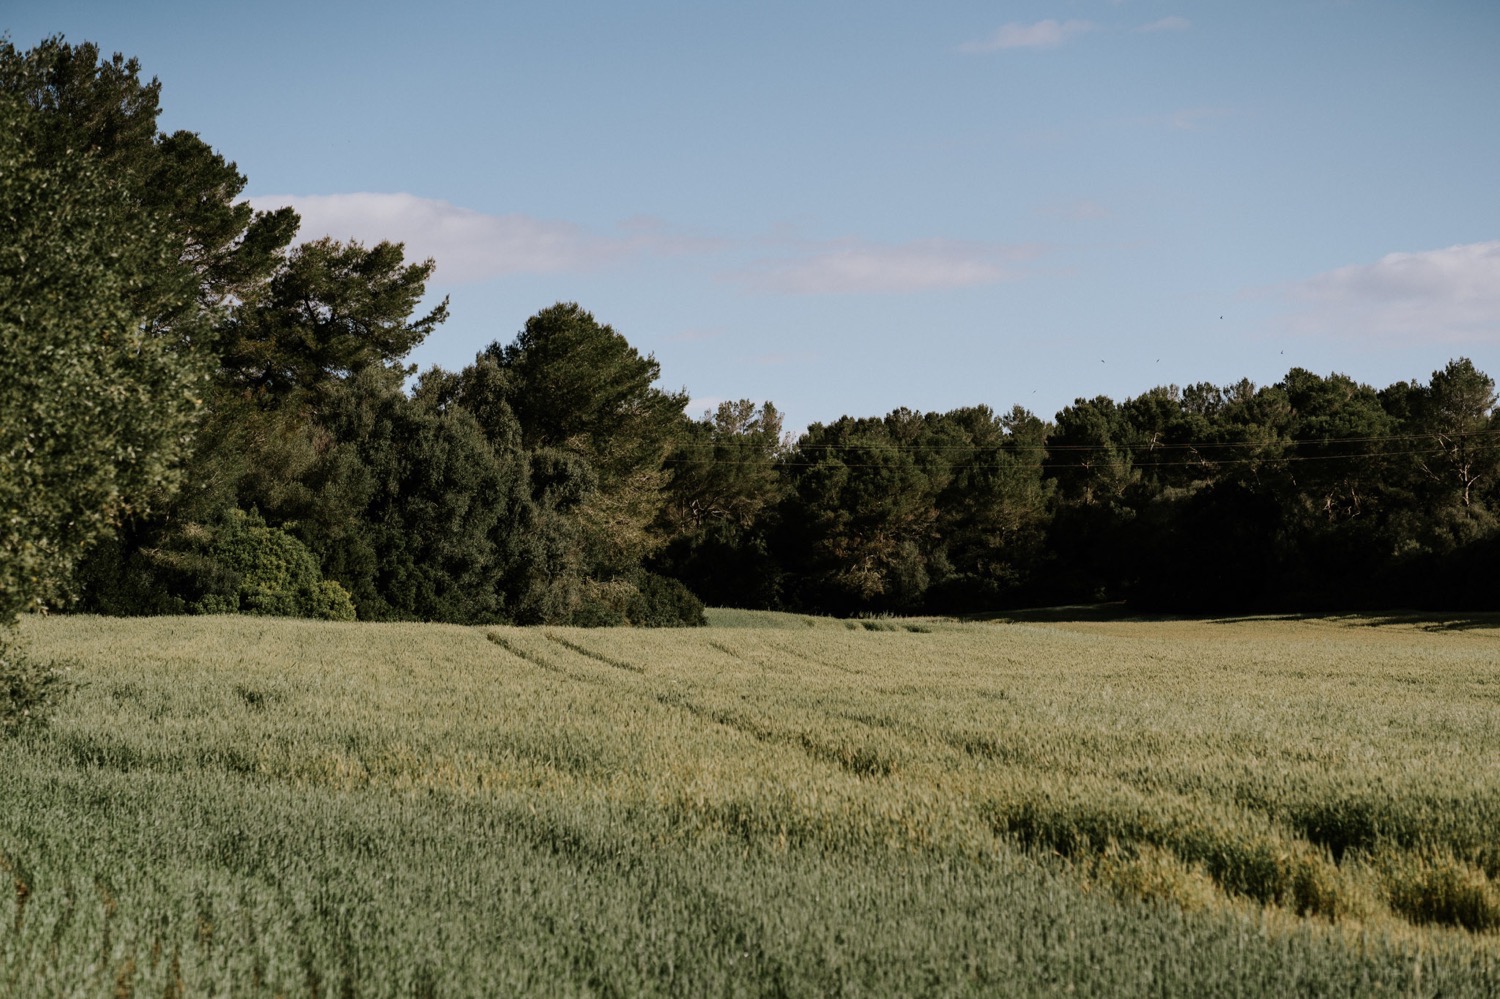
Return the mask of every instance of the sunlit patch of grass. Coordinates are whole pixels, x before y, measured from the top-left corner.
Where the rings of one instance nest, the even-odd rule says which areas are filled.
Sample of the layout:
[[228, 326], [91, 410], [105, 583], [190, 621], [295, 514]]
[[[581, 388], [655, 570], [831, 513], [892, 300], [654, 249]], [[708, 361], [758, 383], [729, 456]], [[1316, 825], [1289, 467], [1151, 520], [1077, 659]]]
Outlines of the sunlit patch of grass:
[[1123, 847], [1117, 844], [1110, 844], [1085, 865], [1085, 879], [1106, 887], [1122, 897], [1173, 906], [1188, 911], [1201, 910], [1224, 904], [1225, 898], [1212, 876], [1200, 864], [1185, 862], [1172, 850], [1148, 844]]

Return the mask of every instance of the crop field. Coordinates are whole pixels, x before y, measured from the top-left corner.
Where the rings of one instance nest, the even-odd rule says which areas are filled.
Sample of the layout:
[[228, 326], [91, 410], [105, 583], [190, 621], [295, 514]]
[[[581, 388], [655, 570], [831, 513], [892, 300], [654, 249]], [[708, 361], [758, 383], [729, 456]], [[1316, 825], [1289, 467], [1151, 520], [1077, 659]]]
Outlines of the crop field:
[[35, 653], [66, 664], [78, 685], [47, 727], [0, 745], [0, 996], [32, 997], [659, 995], [1500, 995], [1500, 619], [1348, 618], [1199, 620], [832, 620], [720, 610], [705, 629], [649, 631], [317, 623], [263, 618], [31, 618], [22, 625]]

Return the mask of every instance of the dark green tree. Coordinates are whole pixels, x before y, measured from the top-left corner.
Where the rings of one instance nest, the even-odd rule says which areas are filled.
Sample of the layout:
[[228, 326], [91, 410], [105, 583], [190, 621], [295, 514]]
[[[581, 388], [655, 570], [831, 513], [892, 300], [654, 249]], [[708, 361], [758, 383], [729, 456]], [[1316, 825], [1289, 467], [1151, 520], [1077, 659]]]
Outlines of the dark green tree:
[[369, 480], [365, 503], [351, 529], [340, 539], [327, 539], [330, 563], [344, 569], [361, 618], [434, 620], [467, 623], [497, 622], [508, 617], [501, 550], [496, 547], [496, 537], [510, 532], [526, 500], [524, 471], [513, 453], [508, 464], [492, 448], [475, 418], [462, 407], [434, 407], [430, 392], [408, 397], [397, 382], [372, 369], [342, 384], [330, 401], [327, 422], [333, 434], [355, 448]]
[[[161, 87], [157, 80], [141, 81], [139, 61], [116, 54], [106, 59], [92, 42], [73, 46], [55, 36], [24, 53], [0, 38], [0, 88], [28, 109], [18, 133], [38, 163], [61, 164], [85, 159], [95, 167], [96, 181], [116, 195], [139, 229], [154, 229], [172, 244], [173, 262], [164, 261], [133, 283], [129, 296], [155, 331], [173, 330], [184, 344], [200, 345], [213, 321], [273, 274], [299, 223], [291, 208], [257, 213], [247, 201], [237, 201], [246, 181], [236, 168], [191, 132], [159, 133], [156, 128]], [[185, 299], [180, 292], [185, 278], [197, 292]]]
[[931, 579], [930, 556], [939, 537], [937, 497], [947, 483], [947, 465], [937, 453], [912, 446], [925, 432], [921, 414], [899, 409], [883, 419], [845, 417], [829, 425], [813, 424], [783, 461], [789, 490], [778, 511], [777, 556], [789, 574], [789, 600], [800, 609], [847, 614], [859, 610], [909, 610], [919, 607]]
[[716, 410], [689, 424], [669, 463], [672, 477], [661, 521], [671, 541], [651, 561], [655, 570], [683, 581], [694, 593], [717, 605], [768, 608], [780, 602], [780, 572], [769, 552], [770, 518], [785, 489], [778, 463], [785, 450], [781, 415], [773, 404], [740, 400], [720, 403]]
[[687, 393], [671, 393], [655, 387], [661, 368], [652, 355], [642, 356], [622, 335], [575, 304], [562, 302], [531, 316], [512, 344], [487, 349], [511, 376], [510, 405], [522, 427], [527, 448], [577, 446], [605, 476], [628, 475], [643, 464], [660, 463], [682, 429]]
[[1418, 435], [1417, 463], [1424, 474], [1447, 491], [1465, 508], [1474, 508], [1487, 488], [1494, 486], [1500, 465], [1500, 422], [1497, 418], [1495, 381], [1475, 367], [1468, 358], [1459, 358], [1433, 374], [1429, 385], [1415, 393], [1409, 414], [1410, 429]]
[[941, 445], [949, 466], [947, 484], [937, 498], [941, 555], [929, 572], [934, 578], [924, 601], [929, 609], [939, 611], [989, 610], [1023, 597], [1034, 581], [1045, 556], [1044, 543], [1052, 484], [1043, 477], [1047, 424], [1019, 406], [999, 417], [985, 405], [928, 417], [930, 423], [947, 431], [933, 436]]
[[[54, 160], [28, 143], [37, 111], [8, 90], [0, 93], [0, 623], [11, 621], [17, 612], [58, 594], [77, 559], [94, 543], [111, 533], [118, 519], [169, 493], [179, 477], [175, 459], [181, 454], [204, 388], [199, 372], [154, 326], [137, 291], [154, 282], [156, 305], [171, 305], [159, 275], [170, 267], [177, 249], [172, 234], [144, 221], [89, 157]], [[0, 65], [11, 71], [16, 53], [0, 50]], [[191, 299], [192, 289], [180, 282], [175, 287], [180, 300]]]
[[672, 533], [692, 534], [715, 522], [725, 522], [747, 529], [767, 506], [777, 499], [781, 490], [776, 464], [785, 447], [782, 438], [782, 416], [770, 401], [758, 405], [747, 399], [721, 402], [715, 411], [685, 425], [683, 436], [669, 462], [672, 476], [668, 503], [663, 515]]
[[1398, 427], [1374, 390], [1338, 373], [1325, 377], [1294, 367], [1276, 387], [1284, 392], [1291, 412], [1287, 433], [1292, 444], [1289, 475], [1309, 514], [1332, 524], [1372, 515], [1387, 465], [1383, 457], [1389, 450], [1386, 443]]
[[596, 478], [597, 487], [586, 494], [575, 510], [585, 575], [601, 581], [630, 576], [667, 539], [659, 527], [671, 474], [665, 465], [688, 421], [682, 411], [688, 395], [657, 388], [660, 367], [652, 355], [643, 356], [620, 334], [575, 304], [557, 304], [532, 316], [511, 345], [493, 344], [486, 352], [507, 374], [506, 400], [521, 429], [524, 448], [555, 468], [582, 461]]
[[358, 243], [321, 239], [296, 247], [268, 284], [238, 308], [222, 326], [220, 356], [227, 384], [282, 397], [298, 389], [315, 393], [373, 364], [392, 368], [447, 318], [446, 300], [418, 319], [413, 316], [435, 264], [432, 260], [407, 265], [402, 244], [383, 242], [367, 248]]
[[1134, 476], [1130, 440], [1131, 432], [1121, 408], [1110, 398], [1101, 396], [1091, 400], [1080, 399], [1057, 414], [1054, 429], [1048, 439], [1047, 469], [1049, 477], [1055, 480], [1062, 498], [1066, 501], [1088, 504], [1106, 503], [1121, 496]]

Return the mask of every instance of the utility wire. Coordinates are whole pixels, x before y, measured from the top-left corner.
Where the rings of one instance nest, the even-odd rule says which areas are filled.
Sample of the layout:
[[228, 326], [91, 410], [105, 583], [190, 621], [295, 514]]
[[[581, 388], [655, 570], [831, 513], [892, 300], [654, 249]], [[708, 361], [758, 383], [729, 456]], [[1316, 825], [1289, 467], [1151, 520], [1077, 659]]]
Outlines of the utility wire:
[[[1323, 447], [1346, 444], [1428, 441], [1440, 438], [1454, 440], [1476, 438], [1500, 439], [1500, 428], [1473, 431], [1296, 439], [1279, 437], [1267, 440], [1164, 442], [1112, 442], [1096, 444], [1019, 444], [1008, 442], [993, 444], [906, 444], [898, 442], [870, 442], [848, 441], [841, 443], [793, 445], [791, 450], [805, 452], [850, 450], [926, 453], [937, 452], [1038, 452], [1095, 451], [1108, 449], [1144, 451], [1292, 447]], [[712, 450], [733, 448], [736, 437], [726, 442], [688, 442], [677, 446], [683, 450]]]
[[[1441, 448], [1315, 455], [1289, 455], [1234, 457], [1202, 457], [1186, 460], [1142, 461], [1131, 458], [1128, 463], [1131, 469], [1152, 468], [1199, 468], [1222, 466], [1302, 462], [1369, 460], [1401, 457], [1442, 456], [1449, 453]], [[669, 458], [663, 464], [667, 466], [706, 464], [717, 466], [758, 466], [768, 468], [814, 468], [824, 463], [816, 460], [799, 460], [795, 458], [771, 459], [765, 461], [715, 458], [699, 459]], [[1077, 462], [1041, 461], [1027, 467], [1049, 470], [1083, 468], [1088, 466]], [[884, 463], [839, 461], [839, 466], [846, 468], [886, 468]], [[1111, 463], [1107, 459], [1099, 464]]]

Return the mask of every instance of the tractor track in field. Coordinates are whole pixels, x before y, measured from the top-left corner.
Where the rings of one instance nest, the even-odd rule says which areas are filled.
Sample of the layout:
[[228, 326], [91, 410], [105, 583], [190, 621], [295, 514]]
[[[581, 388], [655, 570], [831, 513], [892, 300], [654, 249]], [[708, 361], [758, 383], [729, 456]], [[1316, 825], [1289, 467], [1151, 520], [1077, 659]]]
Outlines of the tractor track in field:
[[522, 648], [516, 643], [494, 632], [486, 632], [486, 638], [509, 654], [529, 664], [554, 674], [582, 683], [595, 686], [607, 686], [607, 681], [603, 678], [573, 671], [540, 655], [533, 651]]

